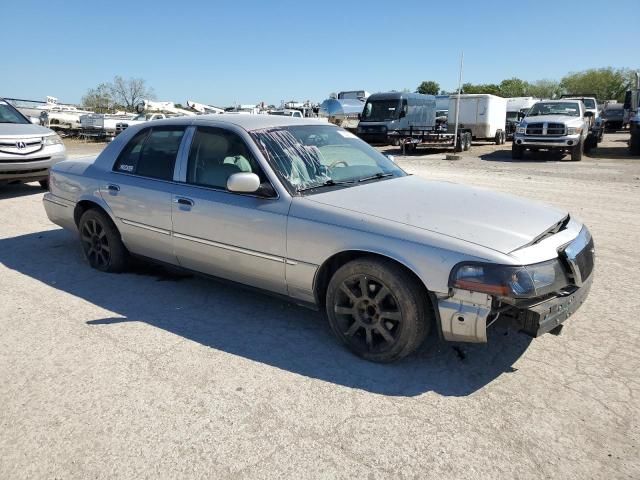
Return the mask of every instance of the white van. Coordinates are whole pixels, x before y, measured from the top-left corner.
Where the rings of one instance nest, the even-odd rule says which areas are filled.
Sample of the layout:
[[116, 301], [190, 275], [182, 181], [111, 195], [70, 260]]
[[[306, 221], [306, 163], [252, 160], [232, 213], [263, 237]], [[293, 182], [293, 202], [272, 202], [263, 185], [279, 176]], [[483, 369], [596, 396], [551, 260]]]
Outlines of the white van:
[[[458, 119], [459, 127], [471, 130], [473, 140], [493, 140], [497, 144], [501, 144], [505, 143], [506, 137], [506, 115], [507, 99], [493, 95], [487, 94], [462, 94], [460, 97], [460, 113]], [[457, 95], [450, 95], [449, 102], [448, 121], [449, 125], [455, 125], [456, 115]]]

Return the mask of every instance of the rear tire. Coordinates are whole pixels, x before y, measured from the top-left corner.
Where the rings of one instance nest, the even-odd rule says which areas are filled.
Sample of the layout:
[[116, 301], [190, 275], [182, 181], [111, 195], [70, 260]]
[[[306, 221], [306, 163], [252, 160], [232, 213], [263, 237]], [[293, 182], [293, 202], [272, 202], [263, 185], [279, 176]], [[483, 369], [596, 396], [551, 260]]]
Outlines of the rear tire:
[[127, 265], [129, 255], [126, 248], [122, 242], [120, 234], [112, 220], [104, 213], [96, 209], [88, 209], [81, 217], [78, 226], [82, 248], [86, 258], [91, 267], [101, 271], [114, 273], [124, 271]]
[[512, 159], [515, 160], [520, 160], [523, 158], [524, 154], [524, 149], [522, 146], [516, 145], [516, 143], [512, 144]]
[[571, 153], [571, 160], [574, 161], [581, 161], [583, 156], [584, 148], [584, 140], [581, 140], [578, 145], [572, 148]]
[[629, 149], [631, 154], [635, 156], [640, 154], [640, 134], [635, 134], [637, 135], [632, 135], [629, 142]]
[[433, 312], [422, 288], [412, 276], [400, 266], [390, 261], [376, 258], [364, 257], [347, 263], [338, 269], [330, 280], [326, 298], [326, 311], [331, 329], [338, 338], [355, 354], [370, 361], [381, 362], [390, 362], [398, 360], [415, 351], [424, 340], [433, 322]]
[[471, 147], [471, 134], [469, 133], [465, 133], [464, 138], [464, 143], [463, 150], [465, 151], [469, 151]]

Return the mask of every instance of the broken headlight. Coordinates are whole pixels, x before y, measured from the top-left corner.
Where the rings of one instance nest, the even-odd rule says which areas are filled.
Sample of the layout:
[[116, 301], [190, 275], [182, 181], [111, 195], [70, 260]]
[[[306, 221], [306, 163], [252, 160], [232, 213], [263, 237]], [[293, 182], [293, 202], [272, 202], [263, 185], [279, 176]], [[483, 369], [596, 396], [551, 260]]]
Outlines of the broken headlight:
[[561, 263], [558, 259], [525, 266], [512, 266], [473, 262], [467, 262], [459, 264], [451, 271], [449, 287], [484, 293], [491, 295], [516, 298], [533, 298], [542, 296], [561, 289], [569, 283]]

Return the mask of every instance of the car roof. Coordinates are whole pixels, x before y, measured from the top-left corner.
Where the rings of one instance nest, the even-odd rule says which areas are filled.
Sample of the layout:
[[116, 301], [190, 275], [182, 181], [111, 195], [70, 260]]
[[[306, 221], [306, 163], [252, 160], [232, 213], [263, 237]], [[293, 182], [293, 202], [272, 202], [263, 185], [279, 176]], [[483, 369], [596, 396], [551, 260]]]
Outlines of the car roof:
[[580, 103], [582, 99], [576, 98], [564, 98], [562, 99], [554, 99], [540, 100], [535, 103], [559, 103], [576, 102]]
[[206, 125], [226, 123], [240, 127], [248, 131], [269, 128], [302, 125], [333, 125], [326, 121], [309, 118], [303, 118], [263, 114], [209, 114], [204, 115], [176, 117], [160, 120], [155, 120], [153, 125]]

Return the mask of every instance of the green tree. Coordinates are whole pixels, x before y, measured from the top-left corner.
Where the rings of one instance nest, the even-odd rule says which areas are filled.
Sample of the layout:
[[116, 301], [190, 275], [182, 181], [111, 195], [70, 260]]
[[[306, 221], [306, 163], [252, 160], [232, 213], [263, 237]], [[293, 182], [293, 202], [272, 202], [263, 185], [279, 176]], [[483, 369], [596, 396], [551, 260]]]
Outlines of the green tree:
[[565, 92], [571, 94], [595, 94], [598, 99], [603, 100], [615, 99], [620, 101], [624, 100], [625, 93], [632, 82], [633, 72], [627, 68], [617, 69], [608, 66], [607, 68], [591, 69], [579, 72], [572, 72], [562, 78], [560, 85]]
[[541, 79], [529, 84], [528, 95], [536, 98], [549, 99], [557, 98], [561, 92], [561, 87], [558, 81], [546, 79]]
[[529, 87], [529, 83], [516, 77], [504, 80], [500, 83], [499, 87], [501, 94], [501, 96], [509, 98], [510, 97], [522, 97], [528, 95]]
[[82, 98], [82, 104], [84, 108], [99, 113], [105, 113], [112, 109], [114, 102], [110, 92], [111, 92], [110, 87], [107, 83], [103, 83], [94, 88], [90, 88]]
[[417, 87], [416, 93], [432, 95], [437, 95], [440, 90], [440, 86], [437, 82], [433, 81], [424, 81]]
[[499, 85], [493, 84], [479, 84], [463, 83], [462, 89], [464, 94], [491, 94], [501, 96], [500, 88]]

